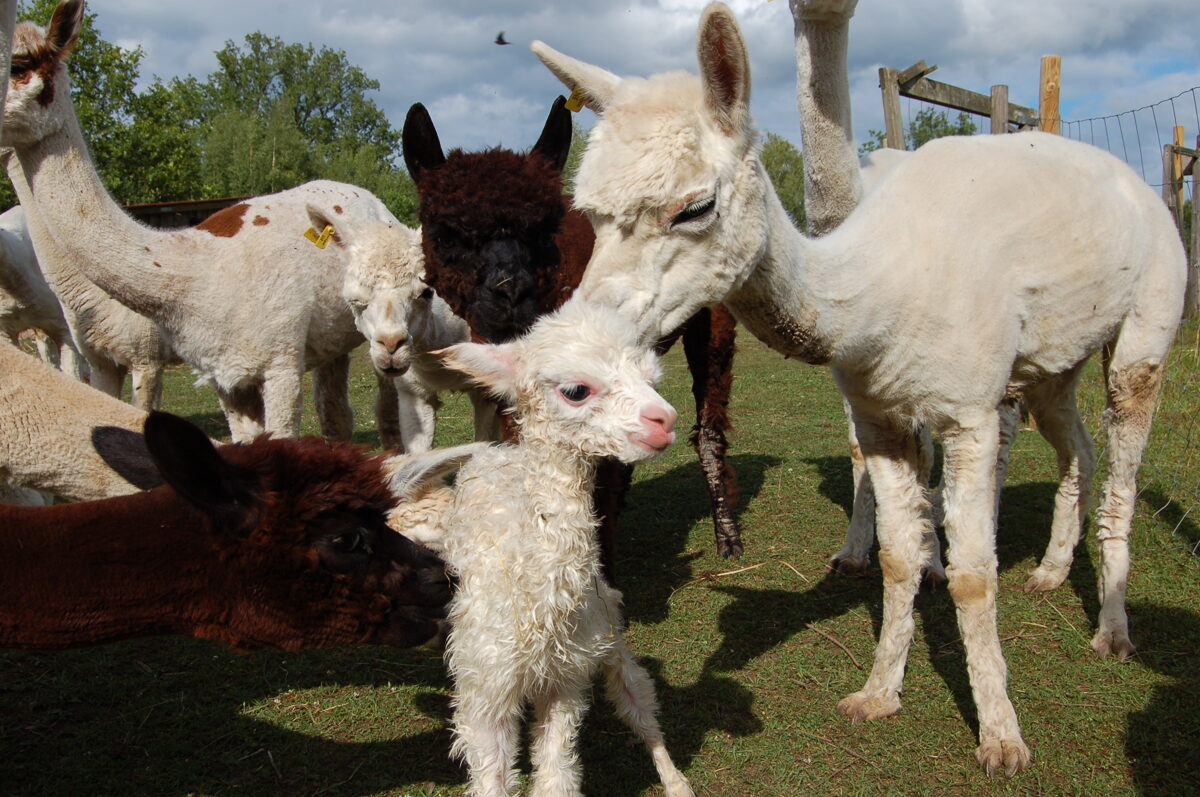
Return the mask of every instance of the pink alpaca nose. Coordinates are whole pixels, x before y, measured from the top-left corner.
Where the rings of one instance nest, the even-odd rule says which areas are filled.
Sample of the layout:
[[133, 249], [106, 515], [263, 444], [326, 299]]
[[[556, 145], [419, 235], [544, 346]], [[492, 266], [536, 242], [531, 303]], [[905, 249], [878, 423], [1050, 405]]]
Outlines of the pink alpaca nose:
[[669, 404], [650, 405], [643, 408], [640, 414], [640, 419], [643, 429], [641, 438], [649, 447], [660, 450], [665, 448], [675, 440], [674, 425], [677, 419], [677, 413]]
[[402, 334], [382, 334], [377, 336], [376, 341], [388, 354], [395, 354], [398, 349], [407, 342], [407, 336]]

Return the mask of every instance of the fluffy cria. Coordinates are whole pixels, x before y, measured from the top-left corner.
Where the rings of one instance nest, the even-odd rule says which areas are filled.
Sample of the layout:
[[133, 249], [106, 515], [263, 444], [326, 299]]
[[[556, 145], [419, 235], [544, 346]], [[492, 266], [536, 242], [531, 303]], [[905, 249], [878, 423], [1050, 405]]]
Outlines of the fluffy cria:
[[620, 593], [607, 584], [601, 573], [590, 499], [597, 458], [610, 456], [629, 463], [654, 456], [673, 440], [674, 410], [650, 387], [660, 374], [654, 353], [638, 346], [637, 330], [613, 313], [571, 301], [555, 314], [541, 319], [525, 337], [504, 345], [460, 344], [443, 352], [447, 360], [511, 403], [521, 431], [520, 444], [501, 444], [478, 454], [460, 470], [439, 546], [460, 581], [449, 611], [452, 623], [447, 658], [455, 682], [453, 751], [470, 769], [470, 794], [480, 797], [507, 795], [515, 788], [519, 724], [528, 703], [536, 718], [532, 729], [533, 795], [579, 795], [581, 774], [574, 746], [593, 675], [603, 670], [609, 697], [620, 715], [644, 740], [670, 797], [693, 794], [665, 750], [657, 722], [653, 683], [624, 647]]

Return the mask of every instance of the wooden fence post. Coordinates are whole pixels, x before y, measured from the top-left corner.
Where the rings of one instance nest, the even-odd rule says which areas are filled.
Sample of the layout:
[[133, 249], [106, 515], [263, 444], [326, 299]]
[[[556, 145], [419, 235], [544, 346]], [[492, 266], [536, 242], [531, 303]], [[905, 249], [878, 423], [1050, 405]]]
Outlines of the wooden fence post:
[[1177, 193], [1176, 186], [1178, 179], [1176, 150], [1173, 144], [1164, 144], [1162, 159], [1162, 197], [1172, 215], [1181, 239], [1183, 235], [1181, 209], [1176, 202]]
[[1041, 85], [1039, 103], [1039, 129], [1059, 135], [1061, 126], [1060, 106], [1061, 55], [1044, 55], [1041, 62]]
[[883, 107], [885, 123], [885, 147], [902, 150], [906, 149], [904, 138], [903, 123], [900, 105], [898, 70], [882, 66], [879, 71], [880, 86], [882, 94]]
[[1008, 132], [1009, 105], [1008, 100], [1008, 86], [1002, 84], [992, 86], [990, 94], [991, 101], [990, 134], [1002, 134]]

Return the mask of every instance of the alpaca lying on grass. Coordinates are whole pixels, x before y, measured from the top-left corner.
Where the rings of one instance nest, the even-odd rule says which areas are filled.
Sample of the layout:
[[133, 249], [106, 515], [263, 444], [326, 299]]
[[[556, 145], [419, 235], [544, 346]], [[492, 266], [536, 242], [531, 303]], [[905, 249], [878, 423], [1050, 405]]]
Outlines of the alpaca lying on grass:
[[[354, 315], [355, 325], [368, 342], [369, 358], [381, 386], [376, 414], [380, 420], [379, 431], [383, 447], [409, 453], [426, 452], [432, 447], [439, 391], [465, 391], [474, 406], [475, 440], [499, 440], [499, 423], [495, 405], [483, 391], [460, 373], [447, 368], [431, 351], [469, 340], [469, 328], [423, 280], [424, 259], [420, 232], [405, 226], [393, 218], [358, 224], [328, 208], [309, 205], [309, 214], [315, 229], [333, 228], [335, 236], [346, 249], [346, 271], [341, 293]], [[394, 409], [395, 424], [382, 421]], [[385, 401], [393, 401], [393, 407], [383, 407]]]
[[[951, 137], [930, 142], [893, 169], [836, 230], [812, 240], [796, 231], [760, 166], [749, 108], [749, 58], [735, 18], [725, 5], [712, 2], [701, 17], [698, 46], [701, 80], [680, 71], [629, 81], [534, 42], [537, 55], [599, 115], [578, 173], [576, 201], [596, 226], [596, 246], [576, 298], [618, 308], [651, 335], [671, 329], [700, 307], [723, 301], [746, 327], [777, 351], [810, 363], [829, 365], [851, 411], [878, 503], [877, 530], [884, 581], [883, 619], [872, 671], [863, 689], [841, 700], [839, 710], [857, 722], [898, 712], [904, 667], [913, 632], [913, 601], [929, 551], [930, 506], [918, 479], [917, 425], [926, 424], [941, 435], [945, 453], [947, 568], [980, 724], [976, 758], [989, 772], [1025, 770], [1031, 760], [1007, 691], [1007, 674], [996, 623], [995, 489], [1003, 402], [1020, 396], [1053, 424], [1061, 442], [1059, 507], [1077, 507], [1072, 490], [1084, 457], [1073, 393], [1087, 358], [1101, 351], [1107, 390], [1108, 478], [1097, 520], [1101, 606], [1093, 647], [1100, 655], [1133, 653], [1124, 603], [1129, 567], [1128, 537], [1137, 494], [1135, 479], [1183, 303], [1186, 260], [1177, 232], [1159, 197], [1126, 165], [1099, 149], [1051, 135]], [[1038, 568], [1061, 579], [1058, 552]], [[1065, 534], [1061, 534], [1066, 560], [1074, 543]]]
[[674, 767], [661, 738], [652, 681], [624, 646], [620, 593], [608, 585], [600, 571], [591, 492], [597, 460], [606, 456], [634, 463], [654, 456], [673, 442], [676, 413], [650, 386], [660, 376], [654, 353], [640, 347], [636, 328], [609, 311], [576, 303], [538, 321], [527, 335], [505, 345], [462, 343], [442, 352], [448, 364], [464, 372], [512, 405], [521, 443], [489, 447], [462, 467], [442, 523], [442, 538], [435, 542], [460, 580], [451, 607], [447, 660], [455, 681], [453, 750], [470, 767], [470, 795], [481, 797], [509, 795], [515, 787], [519, 727], [527, 703], [533, 704], [533, 795], [578, 795], [581, 775], [574, 746], [593, 676], [599, 669], [618, 714], [645, 741], [669, 797], [692, 795], [687, 779]]
[[195, 426], [165, 413], [152, 413], [145, 422], [145, 444], [167, 486], [127, 496], [44, 508], [0, 507], [0, 648], [53, 649], [94, 645], [133, 637], [177, 634], [214, 639], [242, 650], [271, 645], [285, 649], [356, 643], [413, 646], [434, 637], [451, 591], [438, 557], [385, 526], [386, 513], [397, 503], [385, 477], [383, 457], [369, 457], [355, 446], [319, 438], [268, 439], [216, 448]]

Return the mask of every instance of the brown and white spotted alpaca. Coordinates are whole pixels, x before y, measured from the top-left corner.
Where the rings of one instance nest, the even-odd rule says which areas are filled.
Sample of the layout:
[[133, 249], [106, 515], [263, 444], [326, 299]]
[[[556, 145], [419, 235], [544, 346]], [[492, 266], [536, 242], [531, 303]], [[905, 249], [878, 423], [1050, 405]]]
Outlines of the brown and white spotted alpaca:
[[367, 191], [347, 184], [319, 181], [226, 208], [195, 228], [165, 232], [144, 227], [125, 214], [106, 192], [88, 156], [72, 104], [66, 59], [83, 23], [83, 1], [71, 0], [59, 4], [46, 30], [23, 22], [15, 30], [13, 64], [5, 108], [3, 144], [12, 147], [31, 192], [22, 202], [43, 223], [63, 257], [71, 259], [83, 275], [131, 309], [155, 322], [180, 358], [216, 387], [235, 440], [248, 440], [263, 430], [294, 437], [300, 429], [302, 374], [314, 368], [314, 391], [323, 434], [348, 439], [353, 421], [347, 395], [348, 353], [363, 342], [341, 293], [345, 255], [337, 239], [323, 250], [301, 237], [310, 224], [305, 207], [312, 201], [355, 214], [387, 214], [381, 202]]

